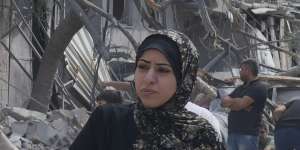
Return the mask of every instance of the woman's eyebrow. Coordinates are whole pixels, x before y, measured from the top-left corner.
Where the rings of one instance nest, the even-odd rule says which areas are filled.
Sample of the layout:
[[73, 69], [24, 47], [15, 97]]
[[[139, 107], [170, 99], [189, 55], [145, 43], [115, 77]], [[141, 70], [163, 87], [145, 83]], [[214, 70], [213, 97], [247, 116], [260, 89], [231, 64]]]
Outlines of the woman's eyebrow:
[[[171, 65], [167, 63], [155, 63], [155, 65], [162, 66], [166, 66], [171, 67]], [[151, 62], [147, 60], [143, 59], [139, 59], [139, 61], [144, 61], [142, 62], [149, 63], [150, 65]]]
[[170, 64], [162, 63], [157, 63], [154, 65], [162, 66], [166, 66], [171, 67], [171, 65]]
[[142, 61], [146, 63], [151, 63], [151, 62], [141, 58], [142, 59], [137, 60], [140, 61]]

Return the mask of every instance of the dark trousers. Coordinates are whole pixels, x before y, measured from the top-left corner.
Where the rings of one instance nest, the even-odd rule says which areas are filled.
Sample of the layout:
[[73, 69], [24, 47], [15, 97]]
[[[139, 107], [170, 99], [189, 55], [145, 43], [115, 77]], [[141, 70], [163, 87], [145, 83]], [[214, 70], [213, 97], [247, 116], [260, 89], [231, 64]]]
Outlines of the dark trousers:
[[276, 150], [300, 150], [300, 128], [280, 128], [275, 130], [275, 142]]

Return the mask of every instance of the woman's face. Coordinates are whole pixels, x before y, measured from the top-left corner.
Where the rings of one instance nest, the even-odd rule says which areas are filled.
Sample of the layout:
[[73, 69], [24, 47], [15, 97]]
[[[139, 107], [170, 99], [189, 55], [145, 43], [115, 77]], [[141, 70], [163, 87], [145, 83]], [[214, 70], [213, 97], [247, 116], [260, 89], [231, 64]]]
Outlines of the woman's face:
[[145, 108], [156, 108], [161, 106], [167, 102], [174, 94], [176, 91], [176, 78], [170, 64], [167, 60], [164, 55], [157, 50], [151, 49], [145, 52], [139, 59], [137, 63], [137, 67], [135, 71], [135, 84], [137, 96], [140, 98]]

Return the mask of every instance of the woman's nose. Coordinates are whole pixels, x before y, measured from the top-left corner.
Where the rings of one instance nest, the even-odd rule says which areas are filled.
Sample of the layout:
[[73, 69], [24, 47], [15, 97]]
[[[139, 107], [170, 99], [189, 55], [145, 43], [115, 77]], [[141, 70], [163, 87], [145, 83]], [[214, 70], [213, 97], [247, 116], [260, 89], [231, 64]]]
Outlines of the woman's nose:
[[154, 69], [149, 69], [145, 76], [144, 80], [147, 82], [151, 83], [155, 83], [157, 79], [156, 74]]

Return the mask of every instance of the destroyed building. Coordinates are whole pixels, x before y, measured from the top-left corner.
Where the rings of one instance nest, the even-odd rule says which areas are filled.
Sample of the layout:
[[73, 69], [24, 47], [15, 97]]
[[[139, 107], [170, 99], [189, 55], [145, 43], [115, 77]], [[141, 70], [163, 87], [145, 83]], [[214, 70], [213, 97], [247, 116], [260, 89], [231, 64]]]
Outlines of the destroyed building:
[[[264, 75], [260, 77], [272, 84], [273, 96], [270, 101], [276, 101], [276, 97], [287, 93], [297, 97], [299, 81], [300, 47], [299, 43], [300, 33], [300, 3], [296, 0], [139, 0], [78, 0], [74, 1], [62, 0], [1, 0], [0, 11], [0, 116], [0, 129], [3, 133], [3, 138], [7, 138], [19, 149], [30, 149], [29, 146], [34, 146], [38, 149], [62, 149], [67, 147], [86, 120], [88, 114], [93, 108], [95, 104], [95, 98], [103, 88], [100, 81], [129, 81], [133, 79], [133, 69], [136, 49], [141, 40], [154, 30], [169, 28], [183, 32], [192, 40], [200, 53], [199, 76], [209, 92], [219, 88], [228, 88], [222, 79], [237, 76], [236, 71], [242, 59], [251, 57], [257, 60]], [[130, 103], [130, 94], [123, 92], [123, 97]], [[59, 133], [63, 125], [65, 132]]]

